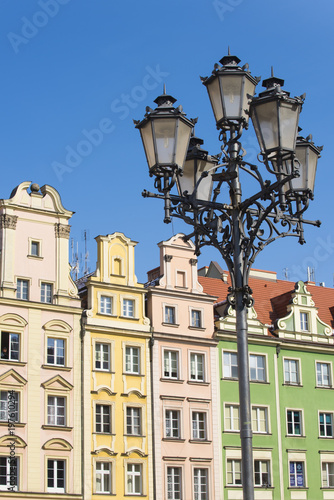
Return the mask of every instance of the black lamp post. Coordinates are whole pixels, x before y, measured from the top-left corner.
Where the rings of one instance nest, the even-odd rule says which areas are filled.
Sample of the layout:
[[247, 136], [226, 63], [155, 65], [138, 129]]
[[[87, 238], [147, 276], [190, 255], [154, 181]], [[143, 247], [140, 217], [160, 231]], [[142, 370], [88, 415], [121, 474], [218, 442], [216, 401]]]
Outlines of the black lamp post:
[[[267, 89], [258, 96], [254, 98], [255, 88], [260, 78], [251, 77], [247, 64], [239, 68], [239, 59], [229, 54], [220, 61], [222, 66], [216, 65], [211, 76], [201, 80], [207, 88], [222, 143], [222, 157], [219, 165], [217, 156], [211, 156], [201, 148], [203, 141], [192, 135], [187, 156], [186, 155], [191, 131], [197, 120], [187, 120], [181, 108], [172, 108], [175, 100], [165, 94], [156, 99], [158, 106], [154, 111], [148, 108], [144, 120], [134, 122], [141, 133], [151, 175], [155, 176], [155, 186], [161, 194], [144, 191], [143, 196], [165, 199], [165, 222], [170, 222], [172, 216], [180, 218], [192, 227], [192, 232], [185, 239], [194, 237], [197, 256], [203, 246], [212, 245], [219, 250], [229, 269], [232, 285], [229, 290], [228, 301], [236, 310], [236, 319], [240, 413], [240, 431], [242, 455], [242, 481], [244, 500], [254, 500], [251, 415], [247, 329], [247, 309], [253, 305], [252, 292], [248, 284], [250, 270], [258, 253], [271, 242], [284, 236], [297, 236], [300, 244], [304, 243], [304, 223], [319, 226], [321, 222], [304, 220], [303, 215], [313, 195], [316, 166], [321, 149], [314, 146], [310, 139], [297, 138], [299, 116], [305, 96], [292, 98], [281, 88], [284, 81], [273, 76], [262, 83]], [[263, 180], [260, 169], [244, 160], [245, 152], [239, 140], [244, 128], [248, 127], [248, 116], [252, 119], [261, 150], [262, 162], [273, 177], [274, 182]], [[241, 176], [244, 172], [259, 183], [258, 191], [243, 201], [241, 189]], [[223, 182], [229, 185], [229, 198], [222, 203], [218, 200]], [[179, 194], [170, 193], [175, 184]]]

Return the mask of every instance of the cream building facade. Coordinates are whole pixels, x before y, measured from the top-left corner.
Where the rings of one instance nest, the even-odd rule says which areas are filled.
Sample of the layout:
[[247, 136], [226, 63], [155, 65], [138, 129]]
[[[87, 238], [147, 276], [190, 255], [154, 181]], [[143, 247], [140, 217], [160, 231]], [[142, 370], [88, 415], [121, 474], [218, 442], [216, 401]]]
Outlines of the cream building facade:
[[5, 498], [53, 499], [60, 496], [65, 500], [81, 499], [81, 419], [80, 326], [81, 308], [76, 286], [70, 278], [68, 258], [69, 220], [73, 213], [64, 208], [58, 193], [53, 187], [22, 182], [12, 193], [9, 199], [0, 201], [0, 351], [0, 497]]

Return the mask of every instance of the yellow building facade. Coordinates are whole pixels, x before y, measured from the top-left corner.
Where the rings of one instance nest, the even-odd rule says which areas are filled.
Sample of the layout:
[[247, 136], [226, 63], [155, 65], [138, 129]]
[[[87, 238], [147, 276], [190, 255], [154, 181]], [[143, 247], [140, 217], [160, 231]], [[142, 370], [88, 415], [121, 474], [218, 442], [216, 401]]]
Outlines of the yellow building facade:
[[151, 406], [150, 391], [150, 341], [151, 333], [150, 322], [145, 316], [145, 290], [142, 284], [138, 284], [135, 274], [134, 250], [137, 243], [119, 233], [97, 237], [97, 270], [91, 275], [78, 281], [79, 291], [86, 309], [82, 322], [82, 380], [83, 398], [82, 402], [84, 435], [83, 444], [84, 468], [84, 498], [99, 499], [110, 493], [118, 498], [136, 498], [140, 495], [152, 498]]

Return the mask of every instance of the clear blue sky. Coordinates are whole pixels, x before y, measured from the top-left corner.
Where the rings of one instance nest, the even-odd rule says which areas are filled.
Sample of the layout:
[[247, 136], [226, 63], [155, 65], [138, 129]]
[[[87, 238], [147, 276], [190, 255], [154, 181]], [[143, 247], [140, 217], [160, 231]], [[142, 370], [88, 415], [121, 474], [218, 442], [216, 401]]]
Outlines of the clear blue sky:
[[[143, 118], [146, 105], [153, 107], [153, 101], [162, 91], [163, 81], [189, 117], [199, 117], [196, 133], [205, 140], [205, 146], [213, 155], [219, 152], [220, 144], [206, 90], [200, 81], [199, 75], [207, 76], [222, 56], [226, 55], [228, 44], [244, 65], [248, 61], [252, 75], [268, 78], [272, 64], [276, 75], [285, 80], [285, 89], [296, 95], [307, 94], [300, 120], [304, 135], [312, 133], [316, 145], [325, 145], [319, 162], [314, 199], [306, 217], [323, 220], [322, 228], [306, 227], [307, 245], [301, 247], [294, 238], [287, 238], [266, 248], [253, 267], [277, 271], [278, 277], [283, 279], [283, 269], [287, 267], [290, 280], [306, 279], [306, 266], [315, 267], [316, 282], [325, 281], [327, 286], [333, 286], [334, 260], [333, 193], [333, 169], [331, 156], [333, 103], [333, 32], [334, 4], [332, 0], [301, 0], [273, 2], [266, 0], [141, 0], [0, 0], [1, 72], [0, 114], [1, 128], [0, 164], [2, 172], [0, 198], [8, 198], [13, 187], [25, 180], [54, 186], [60, 193], [65, 207], [76, 212], [72, 220], [72, 235], [83, 251], [82, 230], [87, 229], [89, 235], [90, 269], [95, 269], [95, 236], [119, 231], [139, 242], [136, 251], [136, 271], [139, 281], [146, 281], [146, 271], [159, 264], [158, 242], [187, 229], [180, 221], [164, 226], [162, 203], [157, 200], [143, 199], [140, 192], [145, 188], [153, 190], [139, 134], [131, 120]], [[256, 140], [252, 132], [246, 132], [243, 138], [249, 161], [255, 162]], [[217, 259], [225, 269], [217, 251], [209, 249], [200, 258], [200, 266]], [[87, 135], [94, 144], [87, 148]], [[102, 133], [91, 132], [99, 127]], [[72, 155], [78, 149], [81, 155]]]

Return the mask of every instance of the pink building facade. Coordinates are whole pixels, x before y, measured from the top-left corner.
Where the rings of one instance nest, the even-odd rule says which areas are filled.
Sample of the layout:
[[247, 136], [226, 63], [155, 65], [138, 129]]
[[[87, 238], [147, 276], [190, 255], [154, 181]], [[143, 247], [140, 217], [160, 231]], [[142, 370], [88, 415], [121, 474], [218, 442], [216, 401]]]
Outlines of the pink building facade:
[[197, 278], [197, 261], [194, 254], [194, 247], [191, 241], [185, 242], [179, 234], [160, 244], [160, 267], [149, 273], [148, 294], [148, 314], [153, 329], [152, 348], [152, 378], [153, 424], [154, 431], [153, 442], [156, 498], [171, 500], [189, 500], [218, 499], [222, 498], [221, 477], [221, 437], [219, 409], [218, 364], [216, 344], [213, 327], [213, 305], [215, 298], [205, 294]]
[[54, 188], [23, 182], [12, 193], [9, 199], [0, 201], [0, 353], [0, 497], [5, 498], [54, 498], [60, 494], [63, 499], [81, 498], [81, 420], [80, 325], [81, 309], [76, 287], [69, 275], [68, 243], [70, 228], [68, 222], [73, 213], [63, 207], [59, 194]]

